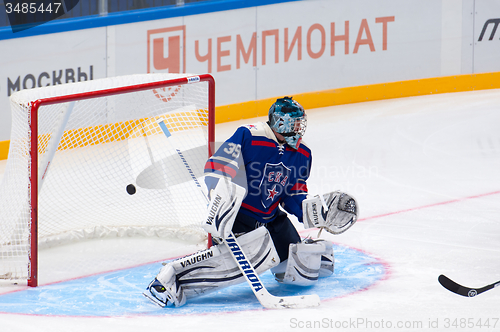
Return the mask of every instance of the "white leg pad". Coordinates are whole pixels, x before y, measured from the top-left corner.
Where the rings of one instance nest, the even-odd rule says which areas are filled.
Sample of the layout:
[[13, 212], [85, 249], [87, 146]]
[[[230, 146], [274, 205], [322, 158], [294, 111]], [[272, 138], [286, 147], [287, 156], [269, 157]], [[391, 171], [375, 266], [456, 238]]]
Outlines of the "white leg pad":
[[321, 241], [325, 246], [325, 251], [321, 256], [321, 264], [320, 268], [319, 275], [320, 278], [324, 277], [328, 277], [334, 274], [334, 260], [333, 243], [329, 241], [325, 240], [316, 240], [317, 242]]
[[334, 270], [334, 262], [333, 245], [330, 241], [322, 240], [315, 240], [307, 239], [303, 242], [298, 244], [291, 244], [289, 250], [289, 257], [286, 261], [282, 262], [271, 270], [275, 275], [277, 281], [287, 284], [292, 284], [304, 286], [308, 286], [314, 284], [319, 277], [327, 277], [332, 275]]
[[287, 260], [279, 265], [277, 268], [271, 269], [278, 281], [287, 284], [293, 284], [303, 286], [309, 286], [313, 284], [318, 280], [320, 267], [321, 267], [321, 254], [325, 252], [325, 247], [323, 243], [299, 243], [295, 244], [290, 244], [289, 251], [289, 256]]
[[[179, 285], [181, 296], [185, 298], [183, 303], [181, 299], [177, 302], [181, 305], [188, 299], [209, 293], [216, 290], [246, 281], [230, 253], [225, 244], [221, 244], [198, 252], [171, 262], [163, 267], [157, 277], [167, 290], [172, 290], [177, 288], [169, 285]], [[260, 226], [258, 229], [240, 236], [238, 240], [245, 254], [258, 274], [262, 273], [277, 265], [280, 261], [272, 240], [266, 228]], [[173, 276], [173, 270], [176, 274]]]
[[[186, 301], [186, 297], [176, 278], [176, 272], [171, 265], [167, 265], [162, 268], [160, 272], [156, 278], [165, 288], [164, 294], [154, 294], [158, 297], [164, 296], [165, 303], [173, 304], [177, 307], [184, 305]], [[155, 290], [153, 287], [153, 291]]]

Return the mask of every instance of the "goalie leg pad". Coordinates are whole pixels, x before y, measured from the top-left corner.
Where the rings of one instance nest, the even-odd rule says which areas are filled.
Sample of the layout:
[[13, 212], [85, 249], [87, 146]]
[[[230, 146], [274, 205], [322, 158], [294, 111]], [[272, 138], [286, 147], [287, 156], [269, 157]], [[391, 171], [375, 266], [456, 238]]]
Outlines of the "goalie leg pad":
[[334, 260], [333, 243], [329, 241], [322, 239], [313, 240], [311, 239], [305, 239], [303, 243], [319, 243], [319, 242], [323, 243], [325, 247], [325, 251], [321, 255], [321, 264], [319, 272], [319, 278], [331, 276], [334, 272]]
[[307, 242], [292, 244], [289, 247], [289, 255], [287, 260], [271, 270], [275, 275], [277, 281], [282, 283], [303, 286], [310, 286], [317, 282], [320, 275], [320, 271], [322, 260], [322, 254], [326, 253], [326, 249], [324, 241], [319, 241], [315, 242]]
[[[225, 244], [220, 244], [185, 257], [173, 261], [164, 266], [158, 275], [157, 280], [163, 274], [166, 269], [175, 271], [175, 278], [176, 282], [180, 287], [182, 295], [188, 300], [195, 297], [202, 295], [233, 285], [246, 281], [235, 262]], [[255, 230], [238, 237], [238, 241], [248, 259], [258, 274], [265, 272], [279, 263], [279, 257], [275, 249], [270, 235], [265, 227], [260, 227]]]
[[163, 307], [174, 305], [177, 307], [184, 305], [186, 301], [186, 297], [176, 277], [176, 272], [171, 265], [165, 265], [157, 276], [149, 285], [147, 289], [144, 293], [144, 295], [157, 304]]

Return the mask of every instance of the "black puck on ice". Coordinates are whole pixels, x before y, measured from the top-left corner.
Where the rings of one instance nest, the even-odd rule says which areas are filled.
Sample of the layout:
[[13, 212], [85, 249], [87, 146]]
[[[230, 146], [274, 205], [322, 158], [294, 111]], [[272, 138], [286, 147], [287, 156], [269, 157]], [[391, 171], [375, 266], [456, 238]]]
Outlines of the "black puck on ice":
[[136, 193], [136, 188], [133, 184], [129, 184], [128, 186], [127, 184], [126, 190], [129, 195], [132, 195]]

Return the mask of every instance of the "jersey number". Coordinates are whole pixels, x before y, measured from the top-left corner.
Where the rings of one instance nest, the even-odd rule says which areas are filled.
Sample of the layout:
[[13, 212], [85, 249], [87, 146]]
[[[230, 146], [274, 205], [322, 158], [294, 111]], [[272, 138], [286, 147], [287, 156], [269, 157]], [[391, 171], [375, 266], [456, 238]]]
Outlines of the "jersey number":
[[224, 152], [230, 155], [234, 158], [238, 158], [241, 152], [241, 145], [239, 144], [232, 143], [228, 143], [228, 148], [227, 146], [224, 150]]

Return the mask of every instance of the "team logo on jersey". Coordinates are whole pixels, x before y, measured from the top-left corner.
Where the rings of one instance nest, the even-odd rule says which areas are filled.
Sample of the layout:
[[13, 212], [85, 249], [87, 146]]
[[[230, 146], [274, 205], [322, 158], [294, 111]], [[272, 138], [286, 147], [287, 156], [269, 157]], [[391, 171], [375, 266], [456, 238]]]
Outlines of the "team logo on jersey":
[[267, 209], [276, 202], [276, 199], [280, 197], [284, 191], [290, 177], [291, 169], [287, 167], [281, 162], [278, 164], [266, 164], [260, 184], [261, 198], [261, 202], [263, 206]]
[[274, 185], [274, 186], [271, 190], [267, 189], [268, 193], [268, 196], [266, 200], [270, 200], [268, 199], [274, 200], [274, 198], [278, 192], [276, 189], [276, 185]]

